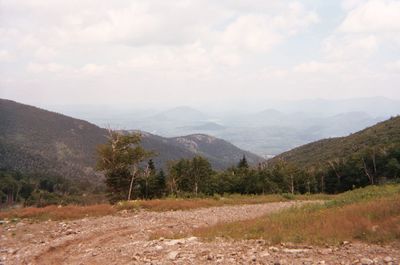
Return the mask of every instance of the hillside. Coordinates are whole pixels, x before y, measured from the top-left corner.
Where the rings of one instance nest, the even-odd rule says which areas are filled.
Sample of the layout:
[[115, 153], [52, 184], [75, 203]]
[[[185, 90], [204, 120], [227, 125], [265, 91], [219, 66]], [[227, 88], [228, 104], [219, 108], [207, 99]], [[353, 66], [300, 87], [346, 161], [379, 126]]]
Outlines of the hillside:
[[[59, 175], [73, 179], [86, 179], [97, 182], [100, 177], [94, 170], [96, 155], [96, 145], [106, 142], [107, 131], [104, 129], [85, 121], [76, 119], [52, 112], [8, 100], [0, 99], [0, 168], [6, 168], [31, 173], [41, 173]], [[142, 142], [144, 148], [155, 151], [159, 155], [154, 159], [158, 167], [163, 166], [167, 160], [172, 160], [192, 157], [196, 155], [201, 155], [209, 159], [214, 168], [221, 169], [228, 167], [237, 162], [244, 153], [248, 157], [249, 162], [257, 163], [263, 160], [257, 156], [242, 150], [225, 141], [208, 136], [198, 137], [192, 142], [198, 147], [194, 148], [188, 145], [193, 136], [187, 136], [188, 141], [177, 140], [178, 138], [164, 138], [144, 132]], [[187, 137], [178, 137], [183, 140]]]
[[346, 137], [342, 137], [326, 139], [318, 141], [302, 146], [281, 154], [268, 161], [273, 163], [281, 159], [291, 162], [301, 167], [306, 167], [320, 163], [324, 163], [332, 159], [346, 157], [366, 147], [376, 147], [387, 146], [400, 143], [400, 115], [383, 122], [382, 122]]
[[63, 115], [7, 100], [0, 99], [0, 168], [4, 168], [33, 173], [41, 173], [53, 175], [60, 175], [69, 178], [87, 178], [93, 180], [97, 177], [93, 168], [95, 161], [95, 149], [96, 145], [105, 141], [105, 131], [96, 126], [85, 121], [71, 118]]
[[249, 152], [240, 149], [234, 145], [224, 140], [207, 135], [201, 134], [194, 134], [188, 136], [171, 138], [171, 140], [175, 142], [176, 145], [184, 145], [188, 149], [194, 153], [205, 157], [217, 168], [223, 168], [227, 165], [231, 165], [235, 164], [245, 155], [249, 163], [255, 165], [263, 161], [260, 157]]
[[151, 134], [147, 132], [133, 131], [134, 132], [140, 132], [142, 136], [142, 146], [148, 150], [151, 150], [158, 154], [153, 160], [159, 168], [164, 165], [167, 160], [177, 160], [183, 158], [191, 158], [198, 155], [202, 156], [210, 161], [214, 169], [219, 169], [221, 170], [233, 165], [237, 164], [240, 159], [245, 155], [250, 164], [256, 165], [257, 164], [264, 161], [262, 158], [249, 152], [240, 149], [227, 141], [203, 134], [198, 134], [169, 138], [163, 137]]

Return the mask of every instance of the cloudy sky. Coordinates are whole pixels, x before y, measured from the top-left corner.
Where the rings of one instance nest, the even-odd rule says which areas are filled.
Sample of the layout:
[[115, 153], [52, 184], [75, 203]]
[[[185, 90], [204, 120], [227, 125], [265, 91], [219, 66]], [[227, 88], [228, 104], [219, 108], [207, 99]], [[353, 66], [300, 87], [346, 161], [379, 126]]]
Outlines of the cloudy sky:
[[110, 103], [134, 103], [138, 104], [170, 102], [179, 104], [203, 101], [247, 101], [269, 99], [341, 98], [379, 96], [400, 99], [400, 1], [388, 0], [319, 0], [292, 1], [258, 0], [176, 0], [172, 1], [156, 0], [133, 1], [121, 0], [0, 0], [0, 97], [35, 104]]

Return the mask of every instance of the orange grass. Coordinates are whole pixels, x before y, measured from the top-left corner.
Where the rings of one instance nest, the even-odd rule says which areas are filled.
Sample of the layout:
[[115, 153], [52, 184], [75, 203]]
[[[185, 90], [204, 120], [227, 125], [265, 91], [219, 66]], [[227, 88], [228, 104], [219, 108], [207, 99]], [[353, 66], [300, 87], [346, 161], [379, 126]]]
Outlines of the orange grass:
[[340, 207], [310, 206], [286, 210], [276, 214], [251, 220], [217, 225], [212, 227], [199, 229], [194, 232], [195, 235], [211, 239], [218, 237], [227, 237], [235, 239], [249, 239], [264, 238], [272, 243], [287, 242], [300, 243], [323, 244], [328, 243], [333, 244], [337, 244], [345, 240], [358, 240], [373, 243], [382, 243], [396, 241], [400, 241], [400, 194], [389, 198], [381, 198], [375, 201], [359, 202]]
[[256, 204], [285, 201], [294, 200], [325, 200], [333, 198], [331, 195], [318, 194], [314, 195], [293, 195], [290, 199], [281, 195], [229, 195], [225, 197], [207, 198], [182, 199], [176, 198], [172, 198], [149, 200], [123, 201], [117, 204], [117, 208], [120, 210], [144, 209], [152, 211], [165, 211], [188, 210], [200, 208], [224, 206], [229, 205]]
[[86, 217], [97, 216], [102, 216], [112, 214], [116, 212], [115, 208], [108, 204], [97, 204], [99, 205], [81, 206], [70, 205], [66, 206], [56, 206], [54, 205], [41, 208], [31, 207], [16, 209], [0, 212], [0, 219], [24, 218], [42, 220], [54, 220], [77, 219]]
[[[0, 211], [0, 219], [25, 218], [39, 220], [49, 220], [77, 219], [91, 216], [102, 216], [112, 214], [120, 210], [137, 210], [142, 209], [152, 211], [165, 211], [188, 210], [207, 207], [211, 207], [228, 205], [249, 204], [254, 204], [271, 202], [286, 201], [290, 200], [285, 196], [279, 195], [261, 195], [255, 196], [247, 195], [229, 195], [225, 197], [198, 198], [190, 199], [184, 199], [170, 198], [150, 200], [120, 201], [115, 207], [109, 204], [101, 204], [85, 206], [70, 205], [64, 206], [47, 206], [42, 208], [30, 207]], [[332, 197], [328, 195], [294, 195], [291, 199], [312, 200], [327, 199]]]

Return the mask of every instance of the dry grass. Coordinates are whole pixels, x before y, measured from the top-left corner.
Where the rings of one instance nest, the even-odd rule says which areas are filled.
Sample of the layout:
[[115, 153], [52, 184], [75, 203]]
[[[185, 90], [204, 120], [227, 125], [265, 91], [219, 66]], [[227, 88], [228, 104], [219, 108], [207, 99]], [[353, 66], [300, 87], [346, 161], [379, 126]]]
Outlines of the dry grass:
[[207, 198], [183, 199], [171, 198], [152, 200], [121, 201], [117, 205], [118, 210], [125, 210], [144, 209], [152, 211], [165, 211], [188, 210], [209, 207], [214, 207], [230, 205], [256, 204], [294, 200], [327, 200], [333, 198], [331, 195], [319, 194], [313, 195], [259, 195], [255, 196], [247, 195], [232, 195], [223, 197]]
[[224, 197], [198, 198], [192, 199], [185, 199], [169, 198], [153, 200], [145, 200], [123, 201], [114, 206], [107, 204], [101, 204], [85, 206], [70, 205], [64, 206], [47, 206], [42, 208], [30, 207], [18, 209], [13, 209], [4, 211], [0, 211], [0, 219], [11, 219], [15, 218], [22, 219], [24, 218], [38, 220], [53, 220], [76, 219], [92, 216], [102, 216], [112, 214], [120, 210], [136, 210], [143, 209], [151, 211], [165, 211], [188, 210], [207, 207], [211, 207], [229, 205], [254, 204], [293, 200], [319, 200], [333, 198], [328, 195], [316, 195], [258, 195], [260, 196], [231, 195]]
[[16, 219], [14, 218], [22, 219], [24, 218], [38, 220], [56, 220], [77, 219], [87, 217], [98, 216], [102, 216], [112, 214], [116, 212], [115, 208], [108, 204], [97, 204], [99, 205], [81, 206], [70, 205], [66, 206], [56, 206], [54, 205], [41, 208], [31, 207], [16, 209], [0, 212], [0, 219]]
[[335, 203], [327, 203], [324, 205], [317, 205], [285, 210], [279, 213], [251, 220], [218, 225], [208, 228], [197, 229], [194, 233], [198, 236], [210, 239], [217, 237], [227, 237], [235, 239], [248, 239], [263, 238], [273, 243], [285, 242], [319, 244], [337, 244], [345, 240], [359, 240], [374, 243], [382, 243], [396, 241], [400, 241], [400, 194], [396, 193], [396, 189], [389, 188], [389, 192], [395, 192], [387, 197], [378, 196], [378, 198], [369, 197], [376, 188], [367, 189], [360, 192], [349, 193], [343, 196]]

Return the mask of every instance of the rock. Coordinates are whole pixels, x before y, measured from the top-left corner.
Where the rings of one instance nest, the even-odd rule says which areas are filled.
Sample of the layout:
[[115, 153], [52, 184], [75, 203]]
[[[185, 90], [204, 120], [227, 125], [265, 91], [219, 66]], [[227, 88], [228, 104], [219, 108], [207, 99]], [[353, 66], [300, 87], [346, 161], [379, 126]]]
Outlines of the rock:
[[351, 243], [348, 241], [344, 241], [343, 240], [342, 245], [349, 245]]
[[383, 260], [386, 264], [387, 263], [393, 262], [393, 260], [390, 256], [386, 256]]
[[283, 259], [280, 260], [274, 263], [276, 265], [284, 265], [288, 264], [287, 260]]
[[158, 245], [156, 247], [155, 245], [155, 250], [160, 251], [164, 249], [162, 246]]
[[286, 248], [282, 250], [285, 253], [294, 254], [303, 253], [309, 251], [308, 249], [290, 249]]
[[170, 260], [174, 260], [178, 258], [179, 254], [179, 252], [177, 251], [172, 251], [167, 254], [167, 258]]
[[193, 236], [194, 237], [190, 237], [185, 240], [188, 242], [194, 242], [198, 241], [198, 238]]
[[21, 227], [25, 225], [25, 223], [21, 222], [20, 222], [16, 224], [16, 227]]
[[377, 225], [375, 225], [370, 229], [374, 232], [376, 232], [379, 228], [379, 226]]
[[362, 265], [369, 265], [374, 263], [374, 261], [368, 258], [362, 258], [360, 261]]
[[178, 245], [178, 244], [181, 245], [185, 243], [185, 240], [183, 239], [174, 239], [176, 240], [172, 240], [164, 242], [164, 244], [169, 246]]
[[69, 229], [64, 233], [67, 235], [76, 234], [76, 232], [71, 229]]
[[269, 250], [274, 252], [278, 252], [279, 250], [279, 248], [272, 246], [268, 248], [270, 249]]
[[302, 263], [304, 264], [302, 265], [310, 265], [314, 264], [314, 261], [311, 259], [304, 259]]
[[322, 249], [318, 251], [319, 253], [323, 255], [327, 255], [332, 254], [333, 250], [330, 248], [325, 248], [327, 249]]
[[270, 256], [270, 253], [268, 251], [264, 251], [259, 254], [261, 258], [262, 256], [262, 258]]
[[18, 250], [16, 249], [10, 249], [9, 248], [8, 253], [14, 255], [16, 254]]
[[324, 260], [322, 260], [317, 263], [320, 265], [325, 265], [326, 264]]

